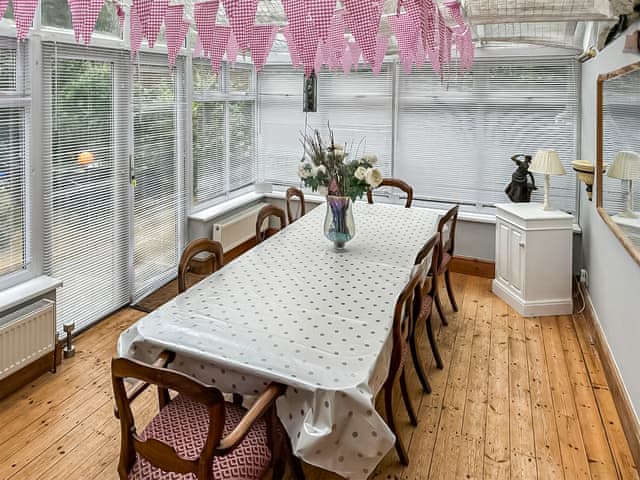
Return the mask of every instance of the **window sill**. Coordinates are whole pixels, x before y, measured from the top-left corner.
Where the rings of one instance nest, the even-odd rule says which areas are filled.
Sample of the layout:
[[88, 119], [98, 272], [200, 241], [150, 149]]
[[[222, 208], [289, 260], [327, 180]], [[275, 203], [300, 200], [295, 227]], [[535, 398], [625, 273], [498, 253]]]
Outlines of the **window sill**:
[[211, 221], [216, 218], [233, 210], [247, 205], [260, 200], [264, 198], [265, 194], [256, 192], [249, 192], [231, 199], [188, 215], [188, 219], [191, 221], [206, 223]]
[[3, 312], [42, 296], [62, 286], [62, 281], [46, 276], [40, 276], [4, 290], [0, 292], [0, 312]]

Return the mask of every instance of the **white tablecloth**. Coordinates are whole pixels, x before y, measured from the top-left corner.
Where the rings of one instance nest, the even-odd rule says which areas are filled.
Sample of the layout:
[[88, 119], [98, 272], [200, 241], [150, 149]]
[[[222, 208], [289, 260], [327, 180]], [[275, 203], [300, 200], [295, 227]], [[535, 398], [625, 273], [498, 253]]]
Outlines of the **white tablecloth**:
[[436, 229], [437, 211], [358, 202], [353, 206], [357, 234], [342, 253], [335, 252], [331, 243], [324, 238], [322, 230], [325, 206], [321, 205], [296, 222], [163, 306], [141, 319], [121, 335], [118, 345], [119, 354], [149, 361], [164, 347], [177, 353], [173, 367], [225, 391], [251, 395], [260, 392], [270, 380], [290, 385], [285, 396], [278, 401], [278, 413], [292, 441], [294, 453], [307, 462], [353, 479], [366, 478], [394, 443], [394, 436], [374, 408], [375, 398], [387, 375], [392, 345], [390, 331], [395, 300], [408, 279], [416, 254]]

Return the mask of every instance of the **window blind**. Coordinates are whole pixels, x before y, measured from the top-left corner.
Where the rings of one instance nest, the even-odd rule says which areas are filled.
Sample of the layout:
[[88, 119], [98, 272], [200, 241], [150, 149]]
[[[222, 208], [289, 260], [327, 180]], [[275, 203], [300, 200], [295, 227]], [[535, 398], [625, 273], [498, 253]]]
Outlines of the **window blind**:
[[352, 156], [369, 153], [378, 155], [379, 166], [385, 176], [391, 173], [393, 137], [393, 74], [389, 65], [385, 65], [377, 77], [365, 69], [353, 72], [346, 76], [341, 72], [322, 72], [318, 77], [318, 112], [306, 114], [302, 112], [303, 73], [294, 70], [289, 66], [266, 65], [259, 77], [260, 81], [259, 107], [260, 115], [260, 159], [263, 170], [261, 174], [265, 181], [281, 184], [300, 184], [297, 174], [297, 164], [301, 159], [303, 151], [300, 141], [306, 120], [309, 132], [316, 127], [327, 139], [327, 122], [331, 124], [337, 142], [347, 143]]
[[124, 52], [44, 43], [43, 48], [43, 132], [44, 272], [63, 281], [63, 287], [58, 290], [57, 324], [60, 332], [64, 322], [75, 322], [77, 328], [83, 328], [127, 303], [129, 299], [128, 247], [129, 243], [128, 126], [129, 89], [128, 54]]
[[[572, 170], [569, 163], [576, 159], [578, 107], [579, 64], [570, 58], [477, 58], [472, 71], [464, 75], [449, 73], [443, 81], [427, 66], [408, 75], [401, 73], [399, 84], [397, 139], [397, 154], [394, 165], [394, 176], [405, 179], [413, 185], [416, 196], [445, 201], [490, 204], [509, 201], [504, 191], [516, 167], [509, 157], [518, 153], [534, 155], [539, 148], [552, 148], [558, 151], [568, 173]], [[563, 177], [553, 177], [550, 194], [554, 205], [568, 211], [575, 211], [575, 177], [569, 174]], [[532, 195], [532, 201], [541, 202], [544, 192], [542, 175], [535, 175], [539, 189]], [[458, 71], [455, 64], [450, 71]]]
[[[611, 166], [618, 152], [623, 151], [631, 151], [640, 153], [640, 139], [638, 132], [640, 121], [640, 72], [635, 72], [610, 80], [605, 81], [603, 85], [603, 160], [605, 164]], [[620, 180], [608, 177], [605, 172], [603, 176], [603, 186], [604, 208], [612, 215], [619, 213], [624, 210], [627, 191], [627, 185]], [[633, 196], [633, 206], [635, 211], [640, 210], [640, 189], [638, 181], [634, 181]]]
[[143, 56], [134, 73], [133, 120], [134, 153], [133, 164], [136, 180], [134, 191], [134, 300], [141, 298], [170, 280], [176, 274], [181, 245], [182, 222], [181, 153], [182, 144], [179, 139], [184, 135], [183, 124], [180, 120], [180, 111], [184, 105], [182, 73], [184, 69], [181, 62], [173, 72], [167, 69], [164, 56]]
[[28, 44], [19, 45], [12, 39], [0, 37], [0, 226], [0, 277], [6, 274], [26, 269], [29, 263], [28, 200], [28, 125], [30, 98], [29, 77], [27, 52]]
[[193, 62], [193, 102], [192, 106], [193, 144], [193, 203], [201, 203], [254, 183], [257, 176], [255, 138], [255, 91], [252, 68], [239, 65], [234, 67], [224, 64], [219, 75], [212, 74], [210, 66], [204, 63]]

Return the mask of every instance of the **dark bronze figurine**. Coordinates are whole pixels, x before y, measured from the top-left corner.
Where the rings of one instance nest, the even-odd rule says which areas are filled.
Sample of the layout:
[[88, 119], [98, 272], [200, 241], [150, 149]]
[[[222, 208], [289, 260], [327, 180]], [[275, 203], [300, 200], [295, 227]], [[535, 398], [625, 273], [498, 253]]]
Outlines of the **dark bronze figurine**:
[[[532, 191], [537, 189], [534, 178], [529, 169], [532, 159], [533, 158], [529, 155], [518, 154], [511, 157], [511, 160], [517, 164], [517, 169], [512, 175], [512, 182], [506, 187], [505, 192], [512, 202], [519, 203], [526, 203], [530, 202], [531, 194]], [[531, 177], [531, 183], [528, 182], [527, 176]], [[520, 160], [521, 156], [524, 160]]]

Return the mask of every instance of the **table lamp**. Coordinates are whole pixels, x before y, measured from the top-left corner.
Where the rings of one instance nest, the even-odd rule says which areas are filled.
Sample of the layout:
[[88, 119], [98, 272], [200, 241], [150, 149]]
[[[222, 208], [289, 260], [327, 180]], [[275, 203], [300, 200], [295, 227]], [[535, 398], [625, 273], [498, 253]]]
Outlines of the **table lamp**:
[[554, 210], [549, 201], [550, 179], [550, 175], [565, 175], [566, 173], [558, 154], [555, 150], [543, 149], [537, 152], [528, 170], [534, 173], [541, 173], [545, 175], [544, 205], [543, 208], [546, 211]]
[[624, 211], [617, 215], [627, 218], [636, 218], [639, 216], [633, 212], [633, 190], [632, 181], [635, 179], [640, 179], [640, 154], [630, 151], [619, 151], [607, 173], [608, 177], [619, 179], [627, 182], [627, 194]]

